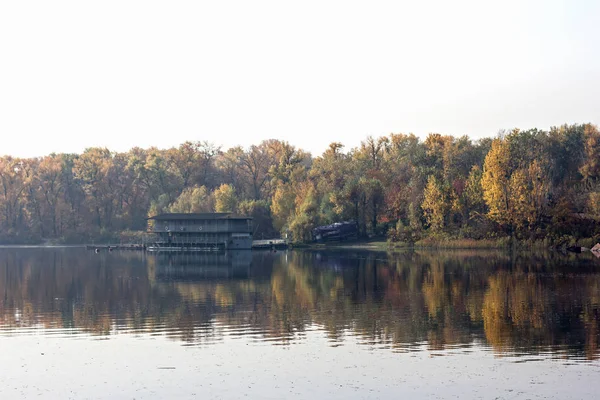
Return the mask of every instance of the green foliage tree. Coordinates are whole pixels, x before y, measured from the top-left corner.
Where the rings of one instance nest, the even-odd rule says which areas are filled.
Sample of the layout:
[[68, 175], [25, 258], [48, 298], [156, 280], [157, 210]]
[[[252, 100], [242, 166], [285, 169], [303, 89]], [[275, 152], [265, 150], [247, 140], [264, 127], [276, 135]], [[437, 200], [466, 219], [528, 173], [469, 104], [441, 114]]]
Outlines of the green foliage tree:
[[295, 213], [289, 225], [289, 229], [294, 240], [300, 242], [306, 242], [312, 239], [311, 235], [312, 229], [318, 224], [318, 213], [317, 190], [309, 183], [305, 183], [302, 187], [296, 199]]
[[213, 209], [213, 200], [210, 195], [205, 186], [199, 186], [201, 187], [186, 188], [174, 202], [169, 205], [168, 211], [172, 213], [202, 213], [211, 212]]
[[470, 220], [472, 214], [476, 214], [481, 215], [484, 211], [485, 203], [484, 198], [484, 194], [481, 182], [483, 173], [479, 166], [476, 165], [472, 167], [467, 180], [464, 193], [464, 202], [467, 213], [467, 220]]

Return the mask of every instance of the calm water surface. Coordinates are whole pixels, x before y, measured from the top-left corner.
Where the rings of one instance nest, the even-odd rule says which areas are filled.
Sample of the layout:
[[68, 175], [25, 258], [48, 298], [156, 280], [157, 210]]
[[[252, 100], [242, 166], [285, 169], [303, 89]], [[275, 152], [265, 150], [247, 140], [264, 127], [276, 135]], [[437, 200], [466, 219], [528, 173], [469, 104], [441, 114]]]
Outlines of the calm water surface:
[[481, 251], [419, 252], [395, 255], [359, 252], [250, 252], [196, 255], [156, 255], [124, 252], [100, 253], [71, 248], [0, 249], [0, 398], [124, 398], [385, 398], [594, 399], [600, 392], [600, 260], [590, 255], [514, 254]]

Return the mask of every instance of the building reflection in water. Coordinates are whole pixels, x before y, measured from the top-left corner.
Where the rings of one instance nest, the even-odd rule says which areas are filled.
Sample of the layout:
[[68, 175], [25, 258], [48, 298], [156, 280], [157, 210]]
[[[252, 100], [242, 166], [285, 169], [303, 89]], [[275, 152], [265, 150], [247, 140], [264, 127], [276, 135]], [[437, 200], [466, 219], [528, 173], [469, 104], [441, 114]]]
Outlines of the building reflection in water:
[[149, 261], [149, 274], [159, 281], [196, 281], [216, 279], [248, 279], [251, 275], [252, 251], [243, 250], [241, 251], [215, 252], [197, 253], [156, 253], [148, 255]]
[[319, 331], [327, 335], [333, 345], [342, 344], [350, 338], [369, 345], [399, 351], [458, 349], [474, 346], [484, 347], [502, 355], [536, 354], [585, 359], [597, 359], [600, 339], [600, 262], [592, 257], [549, 254], [506, 254], [494, 252], [407, 253], [394, 255], [356, 252], [237, 252], [194, 254], [151, 254], [119, 252], [97, 254], [80, 249], [0, 249], [0, 335], [46, 334], [51, 335], [111, 335], [115, 333], [163, 334], [188, 345], [206, 345], [231, 337], [289, 345], [302, 341], [309, 331]]

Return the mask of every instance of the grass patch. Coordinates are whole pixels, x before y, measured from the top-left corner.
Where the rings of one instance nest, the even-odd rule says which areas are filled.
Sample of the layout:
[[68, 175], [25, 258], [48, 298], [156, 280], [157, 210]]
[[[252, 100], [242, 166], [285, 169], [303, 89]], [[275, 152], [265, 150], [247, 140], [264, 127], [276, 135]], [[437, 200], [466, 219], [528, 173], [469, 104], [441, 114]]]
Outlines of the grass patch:
[[570, 236], [567, 236], [556, 239], [545, 238], [541, 239], [516, 239], [508, 236], [489, 238], [476, 239], [468, 238], [459, 238], [437, 234], [439, 235], [429, 236], [414, 243], [402, 242], [385, 241], [380, 238], [376, 238], [365, 240], [342, 242], [312, 243], [314, 244], [293, 245], [295, 248], [328, 249], [357, 249], [387, 251], [402, 251], [414, 249], [499, 249], [534, 250], [565, 249], [570, 246], [581, 246], [589, 248], [593, 247], [596, 243], [600, 242], [600, 238], [594, 238], [576, 239]]
[[509, 248], [513, 245], [510, 237], [506, 237], [490, 239], [463, 239], [441, 238], [430, 237], [417, 241], [414, 245], [415, 248], [428, 248], [451, 249], [502, 249]]

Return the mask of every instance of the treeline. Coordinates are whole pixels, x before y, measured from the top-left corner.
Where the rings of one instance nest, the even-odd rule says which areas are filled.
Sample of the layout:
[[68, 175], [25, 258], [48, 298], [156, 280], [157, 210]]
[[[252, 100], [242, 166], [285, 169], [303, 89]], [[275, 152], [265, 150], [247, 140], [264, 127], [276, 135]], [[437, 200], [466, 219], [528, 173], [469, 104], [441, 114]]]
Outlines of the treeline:
[[600, 215], [600, 132], [593, 124], [555, 126], [548, 131], [535, 129], [523, 131], [516, 129], [493, 138], [474, 141], [469, 138], [429, 134], [424, 141], [411, 134], [393, 134], [378, 138], [368, 137], [359, 147], [345, 151], [342, 143], [332, 143], [322, 155], [316, 157], [283, 141], [267, 140], [246, 149], [239, 147], [223, 150], [208, 142], [186, 142], [178, 147], [164, 150], [134, 148], [127, 152], [116, 153], [104, 148], [91, 148], [80, 154], [54, 154], [40, 158], [21, 159], [8, 156], [0, 158], [0, 241], [12, 242], [115, 240], [122, 231], [146, 231], [148, 216], [163, 212], [195, 212], [230, 211], [254, 217], [256, 237], [274, 237], [287, 232], [295, 241], [308, 241], [313, 227], [345, 220], [357, 220], [361, 236], [386, 235], [392, 241], [414, 242], [429, 237], [480, 239], [501, 236], [559, 241], [567, 235], [579, 238], [600, 235], [597, 221]]

